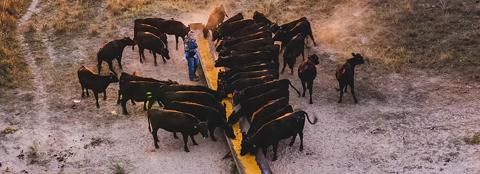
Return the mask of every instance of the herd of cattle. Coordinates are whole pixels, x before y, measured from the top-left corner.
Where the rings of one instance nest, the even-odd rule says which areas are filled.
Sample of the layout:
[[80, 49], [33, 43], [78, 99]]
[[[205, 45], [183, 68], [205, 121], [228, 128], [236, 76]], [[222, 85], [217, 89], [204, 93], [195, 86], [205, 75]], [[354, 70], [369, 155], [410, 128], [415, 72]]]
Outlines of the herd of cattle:
[[[305, 44], [308, 35], [316, 46], [310, 24], [306, 17], [279, 26], [272, 22], [261, 13], [255, 12], [252, 19], [245, 19], [241, 12], [224, 21], [226, 15], [222, 5], [213, 11], [203, 33], [207, 38], [211, 30], [212, 41], [216, 41], [216, 49], [219, 58], [215, 61], [215, 67], [224, 67], [226, 70], [218, 72], [218, 90], [213, 90], [204, 86], [178, 84], [175, 80], [159, 80], [122, 72], [119, 80], [113, 68], [112, 61], [116, 59], [121, 70], [122, 53], [125, 47], [138, 45], [139, 49], [140, 62], [145, 61], [144, 50], [148, 49], [153, 55], [157, 66], [156, 53], [160, 54], [165, 62], [170, 59], [166, 34], [175, 35], [176, 41], [176, 49], [178, 49], [178, 37], [184, 38], [188, 33], [190, 29], [182, 23], [173, 19], [152, 18], [138, 19], [134, 21], [134, 39], [127, 37], [109, 42], [100, 49], [97, 55], [98, 65], [98, 74], [83, 65], [78, 71], [78, 76], [82, 89], [82, 98], [89, 95], [88, 90], [92, 90], [96, 100], [96, 107], [99, 108], [98, 93], [103, 93], [106, 101], [106, 89], [110, 83], [119, 83], [117, 104], [121, 105], [124, 114], [128, 114], [126, 105], [130, 99], [133, 106], [137, 102], [143, 102], [143, 109], [147, 111], [149, 130], [153, 137], [155, 147], [159, 149], [157, 132], [160, 128], [173, 133], [173, 137], [177, 139], [176, 132], [180, 132], [183, 137], [185, 151], [189, 151], [187, 144], [189, 136], [194, 145], [198, 145], [193, 136], [199, 133], [204, 137], [210, 136], [215, 142], [214, 131], [217, 127], [224, 129], [226, 135], [230, 138], [236, 138], [231, 126], [242, 118], [251, 123], [248, 132], [242, 132], [241, 156], [248, 153], [256, 154], [258, 148], [262, 149], [265, 155], [268, 147], [273, 146], [273, 160], [277, 160], [277, 148], [280, 140], [292, 137], [290, 146], [294, 144], [297, 134], [300, 138], [300, 151], [303, 150], [303, 131], [305, 119], [311, 124], [315, 124], [318, 118], [311, 119], [305, 111], [294, 109], [289, 103], [289, 87], [293, 88], [300, 97], [301, 93], [286, 79], [279, 79], [279, 72], [280, 68], [279, 55], [283, 51], [283, 66], [282, 73], [287, 64], [293, 73], [293, 67], [297, 57], [304, 54]], [[354, 66], [364, 63], [363, 58], [360, 54], [352, 53], [353, 57], [345, 63], [337, 67], [336, 76], [339, 83], [340, 98], [338, 102], [341, 102], [343, 93], [350, 86], [354, 101], [357, 102], [353, 88]], [[314, 54], [308, 56], [306, 60], [298, 66], [298, 75], [302, 82], [304, 97], [307, 87], [310, 93], [310, 105], [312, 101], [312, 87], [316, 74], [315, 65], [319, 64], [319, 58]], [[233, 92], [234, 111], [227, 121], [226, 106], [220, 102]], [[111, 71], [110, 75], [100, 75], [102, 61], [107, 62]], [[158, 103], [163, 109], [151, 109], [154, 103]], [[281, 45], [275, 44], [274, 41], [280, 41]]]

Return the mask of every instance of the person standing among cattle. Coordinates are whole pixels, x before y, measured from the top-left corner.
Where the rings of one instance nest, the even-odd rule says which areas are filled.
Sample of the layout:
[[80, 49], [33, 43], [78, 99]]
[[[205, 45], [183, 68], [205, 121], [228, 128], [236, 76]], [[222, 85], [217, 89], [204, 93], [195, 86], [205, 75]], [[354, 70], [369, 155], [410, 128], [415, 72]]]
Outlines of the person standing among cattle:
[[188, 71], [189, 75], [189, 79], [192, 81], [199, 81], [199, 77], [196, 74], [196, 70], [199, 63], [199, 57], [197, 51], [197, 46], [198, 48], [196, 41], [193, 37], [194, 37], [194, 32], [192, 31], [191, 30], [188, 34], [186, 39], [185, 40], [185, 57], [187, 60]]

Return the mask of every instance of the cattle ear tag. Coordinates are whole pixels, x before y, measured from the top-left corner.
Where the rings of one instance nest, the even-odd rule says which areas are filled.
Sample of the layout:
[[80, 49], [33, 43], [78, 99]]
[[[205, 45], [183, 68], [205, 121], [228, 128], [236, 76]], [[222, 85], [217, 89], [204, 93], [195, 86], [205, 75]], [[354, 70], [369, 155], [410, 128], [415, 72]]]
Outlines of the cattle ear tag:
[[197, 126], [194, 126], [194, 128], [197, 128]]

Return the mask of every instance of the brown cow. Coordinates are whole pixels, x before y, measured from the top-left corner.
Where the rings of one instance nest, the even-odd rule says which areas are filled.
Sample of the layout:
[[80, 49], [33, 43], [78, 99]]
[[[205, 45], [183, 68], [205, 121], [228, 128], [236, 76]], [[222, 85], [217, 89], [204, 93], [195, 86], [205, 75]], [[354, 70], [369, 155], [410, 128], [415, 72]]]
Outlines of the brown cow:
[[228, 16], [225, 11], [225, 9], [223, 5], [219, 5], [221, 6], [215, 7], [215, 8], [211, 13], [209, 17], [206, 25], [203, 31], [204, 37], [205, 38], [209, 37], [208, 36], [208, 32], [216, 29], [218, 25], [224, 21], [225, 17], [229, 17]]

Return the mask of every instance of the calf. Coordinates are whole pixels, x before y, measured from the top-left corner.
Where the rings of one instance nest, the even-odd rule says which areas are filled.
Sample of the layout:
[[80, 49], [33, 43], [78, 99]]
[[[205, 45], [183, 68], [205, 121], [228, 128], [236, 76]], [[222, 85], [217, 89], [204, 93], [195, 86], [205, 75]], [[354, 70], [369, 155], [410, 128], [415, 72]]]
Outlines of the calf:
[[303, 89], [302, 97], [305, 97], [305, 92], [307, 87], [310, 95], [310, 99], [309, 103], [313, 105], [312, 99], [312, 95], [313, 81], [316, 77], [317, 73], [316, 68], [315, 66], [319, 64], [318, 56], [314, 54], [310, 56], [309, 56], [305, 62], [301, 63], [298, 69], [298, 75], [301, 81]]
[[304, 38], [301, 34], [297, 34], [287, 45], [284, 52], [283, 59], [284, 57], [284, 62], [283, 67], [281, 72], [283, 73], [287, 65], [288, 65], [291, 70], [291, 74], [293, 75], [293, 68], [295, 64], [296, 60], [296, 59], [301, 53], [304, 58]]
[[108, 84], [113, 83], [120, 82], [114, 73], [110, 73], [110, 75], [106, 76], [98, 75], [96, 74], [92, 71], [84, 66], [82, 66], [78, 69], [77, 73], [82, 90], [82, 95], [81, 93], [82, 98], [85, 97], [84, 91], [88, 97], [89, 96], [88, 89], [92, 90], [94, 94], [96, 102], [96, 107], [98, 108], [100, 107], [98, 101], [98, 93], [104, 92], [104, 98], [102, 99], [106, 100], [107, 99], [106, 92], [106, 88], [110, 85]]
[[247, 100], [255, 97], [265, 93], [266, 92], [273, 89], [279, 89], [284, 91], [289, 92], [289, 86], [291, 86], [297, 93], [300, 97], [300, 92], [294, 87], [288, 79], [283, 79], [279, 80], [275, 80], [267, 82], [253, 86], [248, 87], [243, 90], [236, 92], [233, 97], [233, 101], [235, 104], [242, 103]]
[[[136, 81], [142, 81], [157, 82], [167, 85], [178, 84], [178, 82], [170, 80], [163, 81], [152, 78], [138, 76], [133, 74], [129, 74], [124, 72], [122, 72], [120, 78], [118, 95], [117, 104], [120, 104], [121, 96], [121, 95], [125, 89], [125, 86], [127, 82]], [[132, 99], [132, 104], [135, 104], [133, 100]]]
[[224, 129], [227, 136], [231, 138], [235, 138], [232, 127], [227, 124], [225, 113], [221, 113], [214, 108], [196, 103], [188, 102], [182, 102], [174, 101], [164, 107], [167, 109], [176, 110], [191, 114], [198, 118], [199, 120], [203, 121], [207, 121], [208, 129], [211, 137], [213, 141], [217, 141], [214, 135], [215, 128], [219, 127]]
[[203, 30], [204, 38], [206, 38], [208, 37], [208, 33], [211, 29], [212, 32], [220, 23], [222, 23], [226, 16], [227, 17], [228, 17], [226, 13], [223, 5], [221, 5], [219, 6], [214, 8], [214, 9], [210, 14], [206, 26], [205, 24], [205, 28]]
[[303, 111], [297, 111], [292, 113], [288, 113], [280, 117], [265, 124], [255, 132], [252, 136], [248, 137], [245, 133], [242, 133], [243, 137], [242, 139], [241, 150], [240, 154], [243, 155], [248, 154], [246, 153], [256, 154], [258, 148], [261, 148], [266, 157], [267, 148], [270, 146], [273, 146], [273, 161], [277, 160], [277, 149], [279, 141], [293, 136], [293, 137], [289, 145], [292, 146], [295, 140], [297, 133], [300, 138], [300, 151], [303, 151], [303, 131], [305, 123], [305, 116], [309, 123], [313, 125], [317, 122], [317, 118], [315, 116], [312, 122], [307, 113]]
[[[161, 32], [161, 30], [153, 26], [147, 24], [143, 24], [139, 23], [141, 24], [135, 24], [134, 29], [134, 34], [136, 34], [138, 32], [147, 32], [151, 33], [160, 38], [165, 45], [165, 46], [168, 50], [168, 43], [167, 36], [165, 33]], [[132, 51], [134, 49], [133, 45], [132, 47]], [[134, 36], [134, 40], [136, 40], [135, 38]]]
[[159, 98], [164, 105], [169, 105], [172, 101], [191, 102], [200, 104], [215, 108], [217, 110], [222, 114], [226, 113], [224, 106], [220, 103], [220, 101], [210, 94], [205, 92], [195, 91], [178, 91], [174, 92], [163, 92]]
[[204, 138], [208, 137], [208, 131], [207, 133], [206, 123], [200, 122], [197, 118], [190, 114], [178, 111], [170, 110], [160, 110], [152, 109], [147, 112], [148, 123], [149, 125], [149, 130], [153, 136], [154, 144], [155, 148], [159, 148], [158, 144], [159, 140], [157, 134], [158, 129], [163, 129], [169, 132], [179, 132], [182, 134], [184, 143], [184, 151], [189, 152], [187, 144], [188, 140], [188, 137], [190, 137], [194, 145], [198, 145], [193, 136], [200, 132]]
[[276, 24], [272, 26], [272, 32], [276, 33], [279, 30], [289, 31], [293, 28], [299, 23], [301, 22], [308, 21], [306, 17], [302, 17], [298, 19], [282, 25], [280, 26], [276, 25]]
[[119, 64], [120, 69], [123, 69], [122, 66], [121, 62], [123, 51], [126, 46], [132, 46], [132, 49], [135, 44], [135, 41], [134, 41], [128, 37], [125, 37], [125, 38], [112, 41], [108, 43], [101, 48], [99, 50], [97, 54], [97, 66], [98, 74], [100, 74], [101, 70], [101, 65], [103, 61], [107, 62], [109, 67], [110, 71], [114, 73], [117, 75], [113, 69], [113, 67], [112, 63], [113, 59], [116, 59], [118, 64]]
[[157, 65], [156, 53], [159, 53], [162, 57], [164, 63], [166, 63], [166, 59], [170, 59], [169, 52], [165, 45], [161, 39], [155, 35], [149, 32], [139, 32], [137, 33], [136, 34], [136, 41], [139, 47], [140, 62], [143, 63], [142, 58], [145, 60], [144, 51], [144, 49], [148, 49], [152, 51], [154, 58], [154, 63], [156, 67]]
[[358, 53], [357, 54], [353, 53], [352, 54], [353, 58], [348, 59], [346, 63], [337, 66], [335, 75], [337, 80], [338, 80], [339, 86], [340, 96], [338, 102], [339, 103], [343, 102], [342, 101], [343, 93], [347, 90], [347, 86], [350, 86], [352, 95], [355, 103], [358, 103], [354, 90], [354, 70], [356, 65], [359, 65], [364, 63], [364, 59], [362, 55]]
[[231, 115], [228, 121], [228, 123], [232, 125], [238, 121], [240, 117], [245, 117], [249, 120], [254, 112], [258, 109], [266, 104], [272, 100], [275, 100], [283, 97], [287, 98], [288, 101], [289, 97], [289, 93], [283, 90], [279, 89], [272, 89], [260, 95], [251, 98], [242, 103], [236, 104], [234, 110]]

